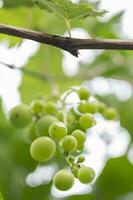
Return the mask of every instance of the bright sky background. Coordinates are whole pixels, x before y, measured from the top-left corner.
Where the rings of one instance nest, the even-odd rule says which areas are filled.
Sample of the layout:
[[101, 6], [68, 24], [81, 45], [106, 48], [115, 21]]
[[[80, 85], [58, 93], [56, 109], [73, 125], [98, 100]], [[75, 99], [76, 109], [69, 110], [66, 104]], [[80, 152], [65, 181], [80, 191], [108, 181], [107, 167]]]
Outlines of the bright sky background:
[[[99, 122], [97, 126], [92, 130], [90, 130], [89, 137], [89, 141], [88, 139], [85, 146], [89, 146], [87, 151], [91, 153], [86, 162], [94, 167], [96, 171], [98, 176], [102, 170], [106, 162], [107, 158], [106, 156], [113, 157], [122, 155], [126, 150], [130, 139], [127, 131], [121, 128], [119, 122], [115, 123], [111, 122], [107, 122], [98, 115], [97, 114], [97, 118]], [[20, 95], [18, 91], [18, 88], [21, 83], [22, 74], [18, 71], [11, 70], [0, 64], [0, 95], [3, 101], [3, 107], [6, 112], [11, 108], [17, 104], [21, 103]], [[28, 62], [28, 60], [31, 56], [35, 54], [39, 46], [36, 42], [26, 40], [17, 48], [11, 48], [9, 51], [7, 42], [0, 43], [0, 61], [2, 61], [9, 64], [13, 64], [17, 67], [21, 67]], [[133, 38], [133, 28], [132, 24], [133, 14], [133, 2], [130, 0], [101, 0], [101, 9], [107, 9], [109, 12], [104, 19], [105, 19], [122, 10], [126, 10], [122, 20], [122, 25], [123, 37], [128, 38]], [[113, 82], [110, 84], [115, 86], [111, 89], [108, 80], [102, 79], [96, 79], [89, 83], [85, 83], [94, 90], [98, 92], [99, 90], [96, 86], [101, 80], [100, 84], [103, 84], [102, 92], [104, 90], [106, 94], [108, 91], [115, 92], [115, 95], [126, 100], [131, 96], [132, 90], [131, 86], [126, 82]], [[77, 73], [79, 65], [78, 61], [82, 62], [86, 62], [86, 56], [91, 58], [90, 62], [92, 61], [95, 55], [94, 51], [84, 51], [86, 52], [80, 56], [79, 60], [73, 57], [69, 54], [64, 52], [63, 67], [65, 73], [71, 75], [71, 76]], [[91, 186], [84, 186], [78, 182], [76, 182], [74, 188], [67, 193], [62, 193], [58, 191], [53, 187], [51, 191], [54, 197], [61, 197], [66, 195], [73, 194], [78, 191], [84, 193], [89, 190], [91, 191]], [[45, 168], [39, 168], [40, 170], [36, 169], [35, 173], [29, 175], [26, 180], [29, 185], [30, 181], [34, 179], [34, 185], [40, 184], [45, 180], [42, 180], [43, 174], [48, 170], [47, 166]], [[106, 132], [106, 136], [113, 139], [107, 152], [107, 146], [100, 137], [100, 132]], [[72, 32], [73, 36], [85, 37], [89, 37], [88, 33], [84, 30], [80, 31], [75, 28]], [[52, 172], [48, 174], [51, 176], [51, 173], [54, 173], [53, 169], [50, 165], [48, 169]], [[125, 93], [119, 93], [119, 89], [121, 86], [125, 89], [121, 90]], [[70, 66], [70, 63], [73, 68], [67, 66]], [[47, 177], [47, 181], [50, 179]]]

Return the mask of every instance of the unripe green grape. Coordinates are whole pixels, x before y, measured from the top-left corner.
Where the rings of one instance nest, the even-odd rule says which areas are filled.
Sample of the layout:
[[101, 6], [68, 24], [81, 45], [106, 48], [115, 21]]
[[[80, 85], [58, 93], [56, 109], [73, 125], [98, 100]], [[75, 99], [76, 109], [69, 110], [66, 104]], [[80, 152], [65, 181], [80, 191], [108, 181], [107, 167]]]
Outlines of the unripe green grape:
[[106, 105], [102, 102], [98, 102], [98, 112], [102, 114], [103, 114], [106, 108]]
[[92, 168], [88, 167], [81, 167], [78, 172], [78, 178], [81, 183], [87, 184], [91, 182], [92, 182], [95, 177], [95, 172]]
[[37, 115], [44, 112], [44, 102], [42, 100], [38, 99], [31, 102], [31, 111], [36, 115]]
[[97, 103], [93, 102], [88, 102], [84, 103], [84, 108], [83, 106], [84, 113], [89, 113], [93, 114], [97, 112], [98, 111], [98, 107]]
[[36, 127], [35, 123], [33, 123], [35, 122], [31, 123], [27, 130], [26, 135], [29, 141], [33, 141], [37, 138]]
[[36, 128], [38, 135], [42, 136], [45, 135], [45, 136], [49, 135], [49, 128], [51, 124], [58, 121], [56, 117], [50, 115], [46, 115], [48, 116], [45, 116], [39, 119], [36, 124]]
[[77, 162], [80, 163], [81, 163], [85, 161], [85, 157], [83, 155], [79, 155], [78, 158]]
[[78, 94], [80, 99], [83, 100], [87, 100], [91, 95], [90, 91], [87, 89], [89, 88], [87, 88], [83, 86], [84, 87], [82, 87], [77, 91], [77, 95]]
[[55, 103], [51, 102], [47, 102], [49, 103], [46, 103], [44, 109], [47, 114], [54, 114], [56, 111], [56, 107]]
[[82, 152], [84, 148], [84, 144], [82, 144], [78, 146], [77, 150], [78, 152]]
[[58, 190], [65, 191], [69, 190], [71, 187], [72, 189], [72, 187], [74, 183], [74, 177], [72, 173], [67, 170], [63, 169], [59, 171], [54, 175], [53, 182], [54, 185]]
[[49, 135], [53, 138], [59, 140], [63, 138], [67, 135], [67, 130], [66, 125], [62, 122], [55, 122], [51, 124], [49, 128]]
[[65, 136], [60, 142], [60, 146], [61, 145], [65, 153], [67, 153], [75, 151], [77, 147], [77, 140], [75, 139], [76, 138], [70, 135], [67, 135], [69, 136]]
[[83, 114], [80, 118], [79, 120], [81, 128], [85, 129], [85, 130], [94, 126], [95, 124], [96, 126], [96, 121], [92, 114], [86, 113], [87, 114]]
[[106, 108], [103, 114], [104, 118], [108, 120], [116, 120], [118, 116], [118, 114], [115, 108]]
[[75, 161], [75, 157], [71, 155], [69, 156], [68, 157], [68, 162], [70, 163], [74, 163]]
[[82, 131], [80, 130], [76, 130], [72, 132], [72, 137], [73, 135], [76, 139], [78, 144], [77, 149], [79, 147], [83, 144], [84, 144], [86, 137], [85, 133]]
[[56, 147], [55, 143], [50, 137], [44, 136], [42, 137], [40, 137], [34, 140], [31, 145], [30, 150], [31, 155], [33, 159], [39, 162], [45, 162], [51, 159], [55, 153], [56, 149]]
[[20, 128], [24, 128], [29, 125], [32, 119], [32, 115], [28, 106], [23, 104], [21, 105], [19, 105], [15, 107], [9, 111], [9, 120], [15, 127]]
[[77, 107], [77, 108], [80, 113], [84, 113], [84, 108], [85, 102], [81, 102]]
[[64, 119], [63, 114], [63, 112], [61, 111], [57, 111], [56, 113], [56, 117], [60, 120], [58, 121], [62, 121], [63, 123], [63, 117]]

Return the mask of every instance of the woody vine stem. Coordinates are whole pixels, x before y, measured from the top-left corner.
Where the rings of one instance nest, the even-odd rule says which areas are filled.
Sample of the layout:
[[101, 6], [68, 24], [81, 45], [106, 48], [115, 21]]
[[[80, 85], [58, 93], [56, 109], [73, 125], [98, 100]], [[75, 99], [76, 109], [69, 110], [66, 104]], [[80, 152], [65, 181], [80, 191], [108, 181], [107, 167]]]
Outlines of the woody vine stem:
[[20, 38], [29, 39], [41, 43], [53, 46], [69, 52], [70, 53], [74, 56], [78, 57], [78, 50], [89, 49], [99, 49], [118, 50], [133, 50], [133, 40], [119, 40], [105, 39], [99, 40], [101, 39], [81, 39], [68, 37], [64, 37], [56, 35], [49, 34], [40, 32], [33, 31], [16, 27], [4, 25], [5, 24], [0, 24], [0, 34], [5, 34], [18, 37]]

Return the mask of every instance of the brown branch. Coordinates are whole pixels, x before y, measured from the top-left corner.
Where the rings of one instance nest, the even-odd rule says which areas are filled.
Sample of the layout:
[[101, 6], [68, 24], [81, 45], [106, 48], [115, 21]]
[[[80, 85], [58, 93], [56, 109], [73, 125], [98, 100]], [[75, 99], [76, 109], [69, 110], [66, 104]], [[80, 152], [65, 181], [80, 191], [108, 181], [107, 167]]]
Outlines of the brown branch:
[[77, 57], [78, 57], [78, 50], [83, 49], [99, 49], [118, 50], [133, 50], [133, 40], [120, 40], [102, 39], [104, 40], [96, 39], [81, 39], [65, 37], [44, 33], [33, 31], [26, 29], [19, 28], [0, 24], [0, 33], [1, 33], [22, 38], [28, 39], [39, 42], [40, 43], [47, 44], [61, 49], [67, 51], [73, 55]]

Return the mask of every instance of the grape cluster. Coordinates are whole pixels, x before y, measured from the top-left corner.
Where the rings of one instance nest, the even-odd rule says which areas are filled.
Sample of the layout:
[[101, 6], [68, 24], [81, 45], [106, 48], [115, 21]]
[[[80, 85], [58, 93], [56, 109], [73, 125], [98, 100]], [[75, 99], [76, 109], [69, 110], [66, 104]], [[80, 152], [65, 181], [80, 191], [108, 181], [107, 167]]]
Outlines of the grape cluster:
[[[78, 89], [71, 89], [65, 96], [62, 100], [61, 98], [55, 101], [46, 101], [39, 99], [33, 101], [29, 106], [23, 104], [15, 107], [9, 111], [9, 121], [17, 128], [23, 128], [28, 127], [28, 132], [27, 137], [31, 140], [30, 153], [32, 158], [36, 161], [42, 163], [49, 161], [54, 155], [56, 151], [58, 145], [60, 149], [60, 152], [65, 159], [68, 169], [61, 169], [54, 175], [53, 179], [53, 183], [57, 189], [64, 191], [68, 190], [73, 186], [75, 177], [82, 183], [85, 184], [92, 182], [95, 177], [95, 172], [92, 168], [88, 166], [84, 166], [83, 162], [86, 160], [82, 153], [83, 151], [86, 138], [86, 130], [96, 125], [95, 113], [101, 113], [105, 119], [109, 120], [113, 120], [117, 119], [117, 113], [116, 109], [112, 108], [108, 108], [104, 103], [97, 101], [93, 102], [89, 99], [92, 96], [90, 91], [85, 87], [81, 87]], [[69, 110], [65, 109], [67, 105], [66, 98], [72, 91], [76, 92], [79, 98], [79, 103], [77, 103], [75, 108], [75, 103], [71, 106]], [[61, 106], [57, 106], [59, 101]]]

